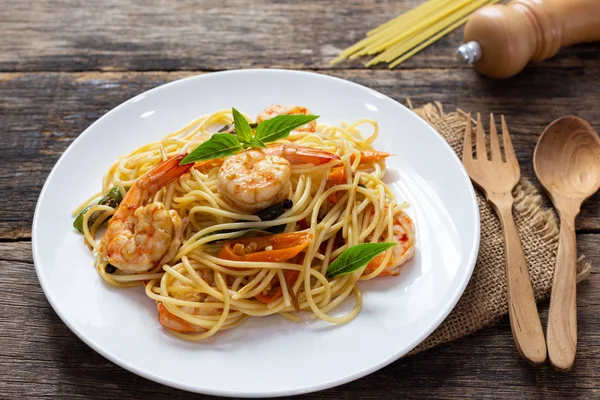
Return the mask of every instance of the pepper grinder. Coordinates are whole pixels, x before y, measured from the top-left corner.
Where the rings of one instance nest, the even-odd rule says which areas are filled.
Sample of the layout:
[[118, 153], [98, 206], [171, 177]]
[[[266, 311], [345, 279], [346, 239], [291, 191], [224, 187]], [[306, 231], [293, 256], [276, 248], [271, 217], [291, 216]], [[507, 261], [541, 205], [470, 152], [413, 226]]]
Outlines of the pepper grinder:
[[481, 8], [471, 16], [465, 27], [463, 44], [457, 49], [457, 59], [461, 62], [473, 65], [479, 73], [494, 78], [508, 78], [515, 75], [523, 69], [529, 61], [540, 61], [551, 57], [562, 47], [574, 44], [600, 40], [600, 0], [515, 0], [506, 5], [492, 5]]

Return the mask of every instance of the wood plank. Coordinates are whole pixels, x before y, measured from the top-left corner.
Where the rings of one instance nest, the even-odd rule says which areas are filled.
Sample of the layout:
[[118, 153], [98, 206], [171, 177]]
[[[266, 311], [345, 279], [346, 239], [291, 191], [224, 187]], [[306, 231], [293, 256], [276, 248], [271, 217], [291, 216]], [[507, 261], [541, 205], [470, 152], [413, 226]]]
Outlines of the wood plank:
[[[351, 399], [358, 398], [397, 399], [400, 395], [405, 399], [521, 398], [568, 399], [593, 399], [599, 395], [600, 370], [596, 367], [600, 354], [600, 320], [596, 317], [600, 311], [600, 301], [597, 288], [600, 283], [600, 275], [596, 272], [578, 287], [579, 344], [576, 362], [572, 371], [566, 374], [555, 373], [546, 366], [534, 368], [526, 364], [515, 350], [508, 321], [504, 319], [495, 325], [484, 329], [478, 333], [414, 356], [397, 361], [375, 373], [351, 383], [321, 392], [298, 397], [302, 399]], [[78, 339], [61, 321], [47, 302], [37, 281], [31, 259], [31, 246], [29, 242], [0, 243], [0, 269], [3, 273], [0, 288], [0, 369], [11, 372], [0, 374], [0, 393], [8, 398], [131, 399], [173, 399], [213, 398], [209, 396], [200, 396], [169, 388], [139, 377], [109, 362]], [[600, 234], [579, 234], [578, 247], [596, 266], [600, 265]], [[544, 324], [547, 317], [547, 303], [540, 307]]]
[[[330, 61], [338, 55], [339, 51], [363, 38], [367, 31], [374, 28], [419, 4], [423, 0], [349, 0], [318, 0], [287, 2], [272, 0], [242, 1], [209, 1], [145, 2], [137, 0], [101, 0], [90, 2], [74, 0], [26, 0], [20, 1], [0, 0], [0, 30], [3, 34], [0, 43], [0, 71], [169, 70], [214, 70], [240, 68], [270, 67], [328, 69]], [[405, 63], [401, 68], [457, 68], [454, 52], [462, 39], [462, 27]], [[565, 67], [600, 66], [600, 44], [587, 44], [566, 49], [556, 57], [539, 65], [546, 67]], [[362, 68], [366, 59], [339, 64], [336, 68]]]
[[[126, 72], [90, 73], [0, 73], [0, 130], [2, 137], [0, 148], [4, 156], [0, 160], [0, 191], [4, 194], [0, 199], [0, 239], [28, 238], [31, 234], [30, 227], [38, 194], [50, 170], [60, 155], [80, 132], [105, 113], [122, 102], [146, 90], [179, 78], [192, 75], [197, 72]], [[328, 74], [366, 85], [404, 103], [409, 96], [416, 106], [432, 100], [442, 101], [448, 111], [458, 107], [471, 111], [505, 113], [524, 176], [534, 178], [531, 160], [537, 138], [547, 124], [557, 117], [570, 114], [581, 116], [600, 131], [600, 85], [591, 85], [600, 69], [547, 69], [542, 72], [528, 71], [511, 80], [500, 82], [481, 78], [470, 70], [433, 70], [429, 69], [388, 71], [369, 71], [363, 70], [329, 71]], [[600, 231], [600, 194], [596, 194], [584, 204], [576, 225], [580, 231]], [[523, 94], [522, 87], [528, 87], [528, 95]]]
[[[569, 47], [550, 60], [531, 66], [518, 77], [505, 81], [491, 81], [454, 62], [454, 48], [461, 42], [462, 28], [405, 63], [398, 71], [362, 70], [362, 60], [346, 62], [329, 70], [329, 62], [343, 48], [362, 38], [365, 32], [424, 0], [313, 0], [298, 2], [263, 0], [144, 2], [137, 0], [99, 0], [91, 3], [74, 0], [0, 0], [0, 71], [26, 72], [0, 74], [0, 192], [0, 271], [0, 370], [9, 372], [0, 375], [0, 398], [69, 398], [78, 399], [213, 398], [178, 391], [138, 377], [104, 359], [71, 333], [50, 307], [38, 284], [31, 258], [30, 225], [39, 190], [56, 160], [79, 133], [104, 113], [134, 95], [160, 84], [204, 71], [239, 68], [272, 67], [318, 70], [372, 87], [402, 102], [410, 96], [416, 106], [437, 99], [449, 110], [458, 107], [471, 111], [506, 113], [524, 175], [533, 179], [531, 156], [539, 133], [553, 119], [566, 114], [579, 115], [600, 131], [600, 50], [600, 43]], [[598, 297], [600, 254], [600, 194], [586, 202], [578, 219], [578, 248], [596, 267], [589, 279], [578, 286], [579, 350], [574, 370], [567, 374], [556, 374], [546, 366], [536, 369], [525, 364], [515, 351], [507, 319], [465, 338], [398, 361], [372, 375], [340, 387], [298, 398], [462, 399], [500, 398], [589, 399], [600, 397], [598, 361], [600, 354], [600, 301]], [[87, 73], [48, 73], [43, 71], [91, 71]], [[547, 317], [547, 304], [541, 306], [543, 323]]]

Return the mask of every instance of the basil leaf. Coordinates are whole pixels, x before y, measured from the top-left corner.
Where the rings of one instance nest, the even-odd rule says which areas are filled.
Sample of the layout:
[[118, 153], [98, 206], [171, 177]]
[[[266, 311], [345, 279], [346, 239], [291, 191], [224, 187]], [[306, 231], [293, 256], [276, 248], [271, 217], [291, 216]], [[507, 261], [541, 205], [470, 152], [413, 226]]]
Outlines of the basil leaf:
[[255, 138], [248, 144], [253, 147], [263, 148], [267, 148], [267, 146], [259, 139]]
[[234, 119], [235, 131], [239, 138], [241, 142], [245, 143], [249, 143], [253, 138], [251, 126], [250, 128], [248, 121], [244, 118], [242, 114], [238, 112], [235, 108], [232, 108], [232, 114]]
[[122, 196], [118, 187], [114, 187], [110, 189], [108, 193], [104, 198], [100, 200], [98, 204], [107, 205], [108, 205], [113, 208], [117, 208], [115, 207], [121, 202], [122, 198]]
[[85, 207], [77, 216], [73, 223], [73, 226], [78, 232], [83, 234], [83, 218], [84, 216], [87, 212], [93, 205], [88, 205], [90, 206]]
[[216, 133], [208, 140], [200, 145], [184, 158], [179, 164], [182, 165], [193, 162], [207, 160], [231, 155], [239, 151], [243, 148], [236, 134], [235, 135], [224, 133]]
[[385, 243], [364, 243], [353, 246], [347, 249], [327, 267], [327, 277], [333, 277], [350, 273], [366, 265], [378, 255], [397, 244], [395, 243], [383, 242]]
[[[122, 200], [122, 196], [119, 191], [118, 187], [113, 187], [107, 194], [107, 195], [100, 199], [97, 204], [102, 205], [107, 205], [113, 208], [116, 208]], [[81, 211], [73, 222], [73, 226], [79, 233], [83, 233], [83, 218], [87, 211], [94, 205], [89, 205]], [[92, 225], [102, 213], [97, 211], [88, 218], [88, 226]]]
[[262, 141], [263, 143], [270, 142], [287, 137], [292, 130], [308, 123], [320, 117], [316, 115], [280, 115], [271, 119], [265, 120], [258, 125], [256, 129], [256, 138]]

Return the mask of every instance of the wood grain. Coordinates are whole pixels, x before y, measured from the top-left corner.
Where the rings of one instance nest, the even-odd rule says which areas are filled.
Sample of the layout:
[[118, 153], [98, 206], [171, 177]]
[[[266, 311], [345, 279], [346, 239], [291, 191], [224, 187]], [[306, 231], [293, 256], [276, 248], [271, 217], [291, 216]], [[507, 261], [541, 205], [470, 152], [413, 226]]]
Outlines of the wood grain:
[[[102, 73], [0, 73], [0, 130], [2, 137], [0, 148], [4, 157], [0, 158], [0, 188], [4, 195], [0, 197], [0, 239], [28, 238], [36, 200], [45, 179], [57, 159], [73, 140], [88, 126], [105, 113], [122, 102], [146, 90], [170, 81], [198, 73], [194, 72]], [[515, 78], [502, 83], [482, 78], [470, 70], [422, 70], [378, 71], [329, 71], [328, 74], [366, 85], [404, 103], [409, 96], [415, 106], [434, 100], [442, 101], [448, 111], [458, 107], [474, 112], [479, 111], [503, 113], [506, 117], [520, 163], [523, 176], [531, 178], [535, 183], [531, 159], [538, 136], [548, 123], [561, 115], [572, 114], [587, 120], [596, 130], [600, 130], [600, 86], [588, 84], [600, 70], [580, 69], [550, 69], [541, 74], [527, 71]], [[600, 195], [596, 194], [584, 203], [576, 225], [580, 232], [600, 232]], [[522, 90], [524, 85], [530, 93], [524, 97]], [[561, 80], [565, 85], [554, 85]], [[14, 184], [16, 178], [20, 184]]]
[[[473, 183], [479, 187], [501, 221], [505, 254], [506, 281], [508, 289], [508, 310], [511, 329], [517, 350], [525, 360], [536, 366], [543, 364], [547, 358], [546, 343], [534, 296], [533, 288], [522, 244], [517, 229], [513, 213], [514, 198], [511, 193], [520, 180], [520, 169], [504, 116], [501, 116], [502, 136], [504, 155], [503, 159], [495, 119], [490, 113], [488, 134], [483, 128], [481, 114], [477, 112], [477, 122], [475, 130], [476, 151], [473, 155], [471, 113], [467, 115], [469, 121], [464, 136], [462, 162]], [[489, 146], [486, 146], [486, 136], [489, 140]]]
[[534, 152], [533, 160], [536, 176], [548, 194], [560, 218], [560, 231], [555, 270], [552, 287], [547, 335], [547, 346], [550, 363], [560, 372], [570, 369], [576, 355], [577, 339], [576, 286], [576, 266], [577, 262], [575, 228], [575, 218], [579, 211], [582, 202], [600, 189], [600, 138], [591, 126], [583, 120], [575, 117], [563, 117], [550, 124], [541, 135]]
[[[215, 70], [239, 68], [270, 67], [324, 69], [339, 51], [363, 38], [366, 32], [422, 2], [418, 0], [315, 0], [296, 2], [265, 0], [194, 1], [188, 0], [150, 2], [142, 0], [102, 0], [96, 1], [62, 0], [0, 0], [0, 30], [3, 34], [0, 43], [0, 71], [74, 71], [97, 70], [107, 71], [192, 70]], [[461, 29], [438, 42], [404, 64], [401, 68], [457, 68], [453, 52], [462, 39]], [[558, 56], [538, 64], [545, 67], [600, 67], [600, 44], [588, 44], [565, 49]], [[341, 63], [334, 68], [363, 68], [364, 59]]]
[[[600, 301], [597, 288], [600, 283], [600, 274], [594, 272], [578, 289], [579, 333], [579, 348], [574, 368], [567, 374], [557, 374], [549, 367], [533, 368], [521, 359], [514, 347], [508, 320], [504, 319], [497, 324], [473, 335], [408, 358], [397, 361], [375, 373], [351, 383], [317, 393], [298, 397], [300, 399], [353, 399], [358, 398], [397, 399], [400, 394], [403, 399], [525, 398], [540, 399], [598, 399], [600, 374], [597, 364], [600, 354], [600, 321], [597, 317]], [[109, 362], [77, 338], [55, 314], [43, 294], [36, 277], [32, 263], [31, 248], [28, 242], [0, 243], [0, 350], [0, 398], [20, 398], [118, 399], [208, 399], [213, 397], [196, 395], [166, 387], [139, 377]], [[589, 261], [600, 266], [600, 238], [594, 234], [579, 234], [578, 239], [578, 251], [587, 254]], [[547, 321], [547, 304], [541, 304], [540, 309], [542, 321]]]
[[[109, 362], [77, 338], [51, 309], [37, 281], [31, 255], [31, 223], [38, 194], [56, 159], [83, 130], [110, 109], [141, 92], [173, 80], [200, 73], [234, 68], [277, 67], [311, 70], [344, 78], [376, 89], [402, 102], [410, 96], [415, 106], [437, 99], [450, 111], [457, 107], [473, 112], [505, 114], [523, 175], [534, 180], [531, 157], [539, 134], [548, 123], [563, 115], [579, 115], [600, 131], [600, 43], [568, 47], [550, 59], [530, 66], [512, 80], [495, 81], [480, 77], [471, 69], [454, 63], [454, 50], [462, 41], [462, 30], [452, 33], [391, 72], [381, 66], [373, 70], [362, 69], [364, 60], [347, 61], [330, 69], [329, 63], [342, 49], [363, 37], [366, 32], [423, 0], [314, 0], [291, 2], [276, 0], [180, 1], [106, 0], [87, 2], [79, 0], [0, 0], [0, 232], [0, 398], [137, 399], [188, 399], [211, 398], [178, 391], [143, 379]], [[557, 374], [548, 367], [532, 368], [519, 357], [512, 341], [508, 319], [471, 336], [394, 363], [369, 376], [334, 389], [298, 397], [305, 399], [403, 398], [408, 399], [520, 398], [533, 399], [595, 399], [600, 397], [598, 360], [600, 356], [600, 299], [598, 290], [600, 276], [595, 272], [578, 287], [579, 346], [575, 365], [568, 374]], [[578, 253], [585, 253], [596, 267], [600, 264], [600, 194], [586, 201], [576, 222]], [[547, 304], [540, 307], [543, 324], [547, 321]]]
[[507, 5], [495, 5], [473, 13], [465, 26], [464, 42], [475, 41], [482, 47], [484, 56], [474, 64], [474, 68], [484, 75], [495, 78], [508, 78], [517, 74], [532, 60], [542, 60], [550, 58], [562, 47], [577, 43], [600, 41], [600, 4], [594, 0], [546, 0], [542, 2], [535, 0], [510, 1]]

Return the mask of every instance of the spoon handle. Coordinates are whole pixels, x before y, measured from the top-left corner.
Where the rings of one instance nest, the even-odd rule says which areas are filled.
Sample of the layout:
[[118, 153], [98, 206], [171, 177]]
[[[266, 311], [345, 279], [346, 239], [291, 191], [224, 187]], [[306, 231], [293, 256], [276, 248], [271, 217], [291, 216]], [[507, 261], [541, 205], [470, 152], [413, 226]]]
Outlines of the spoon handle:
[[574, 217], [560, 217], [560, 229], [558, 250], [551, 295], [547, 333], [547, 343], [550, 362], [558, 371], [566, 371], [570, 369], [574, 362], [577, 344], [577, 322], [576, 299], [576, 242], [574, 228]]
[[522, 246], [514, 221], [512, 213], [512, 201], [495, 206], [503, 227], [506, 255], [506, 269], [508, 292], [508, 299], [510, 323], [515, 345], [521, 356], [534, 365], [541, 365], [546, 359], [547, 354], [543, 331], [536, 304], [533, 290], [527, 265]]

